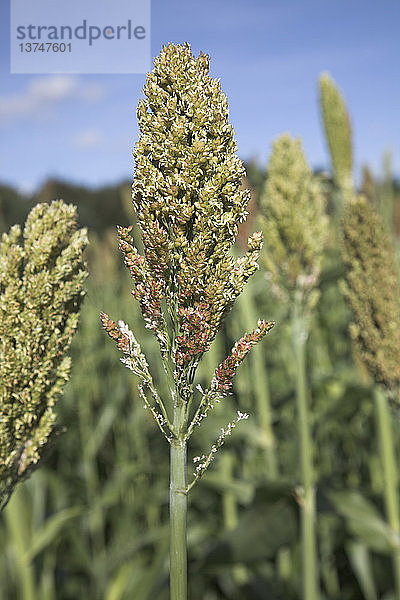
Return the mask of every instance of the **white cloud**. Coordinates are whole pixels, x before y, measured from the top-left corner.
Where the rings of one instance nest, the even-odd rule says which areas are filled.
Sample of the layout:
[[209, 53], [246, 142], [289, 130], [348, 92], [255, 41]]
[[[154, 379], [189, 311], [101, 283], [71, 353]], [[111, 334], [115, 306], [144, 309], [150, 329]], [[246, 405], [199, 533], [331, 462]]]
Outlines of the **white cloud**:
[[30, 80], [25, 96], [35, 101], [57, 102], [69, 96], [74, 93], [77, 87], [77, 78], [75, 77], [58, 75], [47, 78], [37, 78]]
[[43, 115], [44, 112], [55, 107], [64, 101], [70, 99], [76, 99], [91, 102], [99, 100], [104, 94], [104, 88], [97, 84], [85, 83], [80, 81], [78, 77], [72, 76], [55, 75], [46, 77], [35, 77], [30, 79], [25, 89], [15, 93], [0, 95], [0, 119], [8, 122], [20, 118], [31, 117], [37, 115]]
[[73, 141], [75, 146], [81, 149], [92, 148], [101, 145], [102, 141], [103, 141], [103, 137], [100, 131], [93, 129], [89, 129], [84, 131], [83, 131], [76, 135]]
[[79, 86], [79, 96], [84, 100], [90, 102], [95, 102], [102, 99], [105, 95], [106, 91], [103, 85], [93, 83]]

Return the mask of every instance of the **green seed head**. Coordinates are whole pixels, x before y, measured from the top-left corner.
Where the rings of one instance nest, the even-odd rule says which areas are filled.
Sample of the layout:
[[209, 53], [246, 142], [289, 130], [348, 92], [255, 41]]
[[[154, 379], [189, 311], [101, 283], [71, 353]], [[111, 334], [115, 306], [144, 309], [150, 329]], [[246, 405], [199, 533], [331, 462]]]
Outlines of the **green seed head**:
[[316, 285], [319, 276], [323, 251], [327, 233], [327, 218], [324, 213], [325, 201], [319, 183], [313, 176], [304, 156], [300, 141], [292, 139], [289, 135], [282, 135], [274, 144], [268, 167], [268, 177], [260, 199], [261, 221], [265, 235], [265, 263], [278, 293], [287, 298], [292, 297], [296, 290], [301, 290], [305, 302], [309, 303], [316, 296], [312, 292]]
[[[240, 186], [244, 168], [237, 155], [233, 129], [229, 122], [227, 100], [218, 81], [209, 76], [209, 58], [203, 54], [195, 59], [188, 45], [169, 45], [164, 48], [154, 62], [154, 70], [148, 75], [144, 90], [145, 97], [138, 105], [140, 137], [135, 148], [135, 176], [133, 186], [133, 203], [137, 213], [146, 255], [140, 256], [133, 246], [130, 230], [119, 228], [120, 246], [135, 283], [135, 297], [139, 300], [147, 325], [155, 332], [165, 353], [166, 349], [166, 322], [173, 320], [175, 333], [175, 364], [182, 365], [200, 357], [214, 338], [224, 317], [242, 290], [245, 283], [258, 267], [257, 260], [262, 243], [262, 234], [256, 233], [249, 240], [249, 251], [244, 257], [235, 260], [230, 252], [238, 230], [238, 224], [245, 220], [249, 193]], [[164, 320], [161, 307], [163, 297], [166, 301], [166, 314]]]
[[[138, 106], [140, 137], [134, 150], [135, 172], [133, 187], [133, 202], [143, 242], [144, 255], [140, 254], [134, 244], [130, 228], [118, 228], [119, 245], [134, 283], [133, 295], [139, 302], [146, 325], [155, 333], [160, 344], [162, 362], [170, 385], [170, 402], [165, 404], [155, 388], [147, 362], [134, 335], [122, 321], [115, 322], [105, 313], [101, 314], [102, 326], [125, 355], [121, 360], [141, 381], [139, 388], [142, 398], [169, 442], [184, 444], [195, 428], [220, 399], [229, 392], [235, 371], [253, 345], [262, 339], [273, 326], [273, 322], [259, 320], [257, 329], [241, 338], [228, 358], [218, 366], [208, 390], [200, 390], [202, 397], [192, 418], [188, 410], [193, 398], [193, 382], [197, 366], [202, 356], [209, 348], [225, 317], [248, 279], [258, 268], [257, 260], [262, 246], [262, 233], [256, 232], [248, 240], [248, 251], [243, 257], [234, 258], [232, 251], [239, 224], [245, 220], [250, 193], [242, 187], [243, 165], [237, 155], [233, 129], [229, 122], [227, 100], [217, 80], [209, 77], [209, 58], [203, 54], [195, 59], [188, 45], [170, 45], [162, 49], [145, 84], [144, 95]], [[202, 475], [226, 436], [246, 414], [238, 413], [238, 418], [231, 422], [218, 439], [211, 452], [196, 468], [195, 481]], [[175, 418], [171, 420], [171, 403]]]
[[381, 218], [374, 207], [363, 197], [355, 197], [345, 208], [343, 219], [343, 257], [346, 268], [346, 275], [344, 290], [353, 314], [350, 331], [357, 357], [364, 365], [374, 380], [395, 392], [399, 390], [400, 377], [400, 289], [398, 273], [392, 241]]
[[353, 189], [352, 172], [352, 135], [349, 117], [347, 111], [343, 97], [332, 78], [327, 74], [322, 74], [319, 81], [320, 89], [320, 98], [323, 122], [327, 141], [330, 153], [334, 175], [336, 183], [346, 195], [351, 194]]
[[21, 231], [18, 225], [2, 236], [0, 247], [0, 507], [4, 507], [16, 483], [29, 475], [37, 465], [43, 451], [57, 431], [54, 408], [69, 374], [71, 360], [66, 355], [77, 327], [79, 310], [83, 297], [82, 285], [87, 275], [82, 253], [87, 244], [87, 235], [84, 229], [76, 230], [76, 208], [58, 200], [49, 205], [40, 203], [29, 213], [21, 241]]

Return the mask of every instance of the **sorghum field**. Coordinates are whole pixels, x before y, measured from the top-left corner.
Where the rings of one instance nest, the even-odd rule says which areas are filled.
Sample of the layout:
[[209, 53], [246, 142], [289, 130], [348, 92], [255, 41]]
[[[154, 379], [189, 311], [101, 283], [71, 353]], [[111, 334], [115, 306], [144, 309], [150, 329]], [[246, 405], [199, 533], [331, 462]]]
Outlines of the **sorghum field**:
[[[154, 126], [145, 119], [161, 110], [150, 81], [147, 93], [152, 112], [142, 107], [142, 141], [136, 152], [137, 171], [133, 207], [131, 182], [94, 190], [76, 187], [66, 181], [48, 180], [32, 197], [21, 196], [15, 189], [0, 185], [0, 228], [5, 233], [15, 224], [22, 226], [34, 205], [59, 199], [78, 208], [77, 228], [87, 227], [89, 242], [85, 251], [88, 274], [69, 276], [69, 260], [51, 282], [66, 293], [61, 273], [76, 286], [61, 306], [61, 314], [77, 313], [81, 285], [86, 290], [75, 335], [73, 322], [58, 347], [51, 334], [46, 344], [54, 350], [48, 361], [59, 359], [72, 339], [70, 377], [55, 406], [60, 435], [39, 434], [36, 441], [51, 439], [36, 471], [14, 488], [12, 477], [21, 477], [33, 442], [24, 442], [16, 464], [5, 465], [17, 437], [7, 438], [15, 404], [36, 415], [35, 393], [10, 395], [13, 384], [25, 371], [39, 330], [29, 326], [42, 281], [20, 289], [12, 264], [19, 251], [4, 237], [0, 257], [0, 328], [2, 503], [14, 489], [1, 515], [0, 598], [10, 600], [163, 600], [169, 598], [169, 473], [170, 447], [158, 424], [167, 427], [165, 418], [144, 401], [146, 388], [138, 388], [141, 378], [124, 367], [115, 344], [133, 360], [132, 340], [118, 319], [128, 324], [146, 357], [158, 395], [170, 401], [173, 384], [164, 371], [159, 344], [174, 357], [179, 376], [204, 354], [191, 381], [198, 396], [213, 383], [220, 395], [191, 436], [187, 456], [187, 484], [200, 475], [187, 497], [188, 597], [192, 600], [400, 600], [399, 409], [400, 365], [400, 306], [399, 285], [400, 185], [392, 175], [390, 154], [383, 155], [381, 173], [374, 177], [366, 166], [361, 174], [353, 172], [351, 112], [333, 79], [325, 73], [318, 81], [321, 121], [331, 159], [330, 172], [312, 172], [299, 140], [286, 134], [270, 142], [270, 159], [264, 170], [250, 161], [242, 172], [227, 132], [202, 138], [200, 116], [190, 142], [181, 142], [178, 125], [173, 148], [150, 132], [164, 133], [162, 119]], [[145, 298], [139, 255], [144, 253], [155, 274], [157, 263], [166, 273], [169, 251], [184, 272], [179, 256], [189, 257], [188, 247], [205, 236], [219, 209], [222, 216], [211, 245], [193, 255], [185, 291], [195, 307], [180, 309], [180, 354], [162, 339], [162, 326], [152, 303], [174, 300], [170, 287], [158, 288]], [[145, 163], [150, 152], [157, 163], [156, 139], [182, 160], [180, 185], [164, 194], [165, 208], [148, 208], [142, 190], [154, 184]], [[35, 213], [25, 240], [25, 272], [36, 274], [42, 267], [36, 261], [62, 223], [54, 215], [40, 251], [33, 247], [42, 230], [43, 213]], [[204, 204], [178, 190], [193, 189], [194, 165], [216, 176], [220, 204], [211, 205], [205, 192]], [[192, 91], [204, 83], [223, 121], [225, 108], [219, 92], [208, 79], [205, 57], [192, 65]], [[151, 210], [160, 210], [174, 234], [161, 252], [155, 243]], [[65, 215], [65, 244], [77, 261], [86, 244], [83, 232], [75, 234]], [[212, 259], [228, 221], [232, 230], [221, 239], [225, 268], [201, 270], [201, 260]], [[172, 80], [162, 79], [162, 64], [153, 84], [182, 86], [181, 46]], [[55, 372], [57, 362], [48, 364], [45, 380], [61, 386], [69, 370]], [[185, 228], [194, 212], [207, 216], [196, 235]], [[28, 308], [23, 318], [9, 298], [23, 289], [18, 301]], [[186, 108], [194, 123], [199, 107], [188, 94]], [[57, 313], [40, 308], [52, 334]], [[216, 286], [228, 290], [229, 281], [239, 289], [221, 296]], [[223, 447], [208, 455], [222, 431]], [[15, 359], [13, 351], [24, 342], [27, 351]], [[240, 218], [241, 203], [247, 207], [247, 221]], [[225, 428], [240, 420], [231, 436]], [[201, 162], [194, 163], [194, 143]], [[235, 240], [233, 247], [225, 246], [231, 235]], [[223, 297], [225, 314], [217, 310]], [[36, 390], [34, 377], [29, 389]]]

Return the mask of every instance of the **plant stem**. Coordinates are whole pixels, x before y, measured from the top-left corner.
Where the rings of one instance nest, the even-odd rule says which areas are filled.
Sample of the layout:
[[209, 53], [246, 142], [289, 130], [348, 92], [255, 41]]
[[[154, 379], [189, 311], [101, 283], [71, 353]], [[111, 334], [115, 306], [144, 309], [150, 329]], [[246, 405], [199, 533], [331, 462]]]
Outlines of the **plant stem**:
[[[234, 483], [234, 476], [233, 472], [234, 468], [234, 456], [232, 452], [226, 449], [220, 456], [219, 464], [220, 468], [221, 482], [226, 482], [227, 486], [223, 493], [222, 499], [223, 503], [222, 509], [223, 513], [224, 527], [226, 531], [232, 531], [238, 526], [238, 505], [236, 495], [234, 491], [228, 487], [230, 483]], [[244, 564], [237, 563], [232, 566], [232, 578], [237, 585], [242, 586], [249, 580], [247, 570]]]
[[29, 514], [29, 504], [26, 489], [20, 484], [17, 488], [7, 506], [5, 512], [5, 518], [9, 532], [8, 539], [11, 540], [13, 546], [15, 559], [15, 570], [18, 575], [18, 589], [21, 600], [36, 600], [35, 583], [35, 578], [33, 566], [26, 558], [31, 541], [30, 537]]
[[400, 533], [399, 510], [399, 500], [397, 491], [398, 475], [395, 464], [395, 453], [387, 397], [381, 389], [375, 388], [375, 400], [376, 404], [379, 435], [379, 451], [383, 470], [384, 482], [384, 498], [387, 518], [393, 534], [393, 540], [392, 557], [395, 580], [395, 599], [400, 600], [400, 550], [399, 539]]
[[170, 582], [171, 600], [186, 600], [187, 596], [187, 546], [186, 542], [187, 514], [186, 451], [186, 441], [182, 440], [179, 433], [182, 427], [185, 411], [185, 407], [180, 403], [176, 403], [174, 410], [174, 426], [175, 430], [178, 434], [178, 438], [171, 441], [170, 460]]
[[[253, 380], [255, 382], [254, 391], [257, 409], [257, 414], [263, 436], [265, 464], [267, 476], [273, 480], [277, 478], [278, 470], [276, 452], [275, 453], [276, 443], [273, 428], [273, 418], [271, 406], [270, 387], [267, 368], [264, 362], [262, 350], [256, 347], [253, 351], [250, 362], [250, 367]], [[239, 298], [238, 306], [241, 312], [243, 321], [250, 332], [254, 325], [257, 320], [256, 313], [253, 300], [248, 289]]]
[[[237, 526], [238, 522], [238, 513], [236, 495], [228, 486], [224, 491], [222, 498], [223, 506], [222, 506], [224, 526], [225, 530], [230, 531], [234, 530]], [[232, 452], [227, 450], [220, 455], [219, 463], [221, 480], [228, 484], [233, 482], [233, 478], [234, 456]]]
[[317, 600], [318, 596], [316, 534], [316, 514], [313, 463], [312, 443], [309, 424], [309, 413], [307, 403], [307, 395], [305, 361], [305, 348], [307, 336], [307, 330], [305, 320], [298, 302], [294, 301], [292, 316], [293, 347], [295, 355], [296, 375], [296, 389], [299, 435], [300, 443], [301, 474], [303, 491], [300, 504], [301, 514], [302, 554], [303, 588], [303, 600]]

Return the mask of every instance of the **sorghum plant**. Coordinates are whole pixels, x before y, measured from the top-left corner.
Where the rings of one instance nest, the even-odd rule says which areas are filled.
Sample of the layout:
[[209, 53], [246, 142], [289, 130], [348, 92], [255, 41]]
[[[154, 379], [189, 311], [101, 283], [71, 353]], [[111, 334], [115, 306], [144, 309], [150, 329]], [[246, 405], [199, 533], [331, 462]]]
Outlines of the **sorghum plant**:
[[393, 544], [392, 555], [396, 589], [396, 598], [400, 600], [400, 548], [399, 539], [400, 533], [398, 485], [398, 476], [388, 402], [388, 398], [398, 405], [400, 384], [400, 284], [392, 239], [381, 217], [364, 196], [355, 197], [346, 205], [343, 220], [343, 258], [346, 269], [344, 291], [353, 315], [350, 330], [356, 357], [376, 384], [375, 389], [376, 408], [380, 445], [380, 457], [383, 471], [384, 487], [384, 495], [387, 518], [393, 534]]
[[238, 412], [237, 417], [223, 429], [212, 448], [194, 461], [194, 477], [188, 485], [186, 475], [186, 450], [188, 439], [218, 401], [231, 392], [233, 375], [249, 351], [274, 325], [261, 319], [253, 331], [244, 335], [234, 346], [230, 355], [216, 368], [209, 387], [204, 391], [194, 383], [197, 366], [203, 354], [208, 350], [224, 319], [249, 278], [258, 268], [257, 261], [262, 244], [262, 234], [258, 232], [249, 237], [247, 254], [235, 260], [230, 253], [240, 223], [245, 220], [248, 195], [239, 185], [245, 169], [237, 155], [233, 129], [228, 120], [227, 100], [218, 81], [209, 76], [209, 58], [202, 53], [195, 59], [188, 45], [169, 44], [154, 61], [154, 70], [148, 75], [144, 89], [145, 99], [140, 101], [137, 112], [141, 134], [134, 151], [136, 171], [133, 186], [133, 200], [144, 245], [144, 256], [134, 246], [130, 228], [118, 227], [119, 245], [134, 283], [133, 296], [139, 303], [146, 325], [155, 335], [159, 343], [162, 362], [169, 381], [169, 397], [161, 397], [154, 385], [149, 366], [134, 335], [123, 321], [114, 322], [107, 314], [101, 313], [102, 325], [124, 356], [121, 360], [140, 379], [139, 390], [145, 406], [149, 409], [170, 445], [171, 597], [175, 600], [186, 598], [186, 528], [187, 494], [197, 480], [203, 475], [226, 438], [238, 423], [249, 415]]
[[398, 198], [394, 187], [393, 160], [392, 154], [390, 151], [386, 151], [383, 156], [382, 166], [383, 168], [383, 178], [380, 186], [378, 198], [378, 210], [384, 221], [388, 229], [397, 243], [397, 255], [399, 251], [399, 247], [396, 232], [395, 209]]
[[260, 201], [262, 217], [261, 222], [268, 232], [265, 244], [265, 262], [270, 274], [273, 292], [288, 305], [291, 315], [292, 345], [296, 368], [296, 384], [302, 487], [299, 493], [302, 521], [303, 596], [304, 600], [315, 600], [318, 596], [318, 582], [315, 522], [316, 518], [315, 499], [315, 479], [313, 471], [313, 456], [305, 365], [305, 345], [308, 337], [310, 316], [319, 296], [317, 286], [327, 231], [327, 219], [324, 213], [325, 201], [319, 183], [314, 177], [303, 154], [300, 141], [294, 140], [288, 135], [283, 135], [275, 142], [268, 166], [268, 176]]
[[353, 188], [352, 169], [352, 137], [350, 121], [344, 100], [334, 81], [332, 79], [329, 74], [325, 73], [321, 75], [319, 82], [320, 97], [322, 116], [325, 133], [330, 153], [335, 183], [339, 189], [342, 195], [340, 204], [351, 197]]
[[354, 315], [350, 330], [351, 335], [357, 355], [375, 381], [383, 385], [389, 394], [397, 400], [400, 384], [400, 306], [399, 281], [392, 240], [381, 218], [374, 207], [363, 197], [356, 197], [346, 206], [343, 221], [343, 258], [346, 269], [345, 294]]
[[267, 169], [268, 177], [260, 199], [261, 223], [268, 232], [265, 241], [263, 256], [275, 294], [287, 302], [293, 303], [294, 299], [304, 314], [310, 313], [318, 300], [319, 294], [317, 287], [328, 224], [325, 214], [325, 201], [319, 184], [306, 162], [299, 139], [295, 140], [286, 134], [275, 141]]
[[55, 422], [56, 417], [54, 407], [61, 394], [70, 370], [70, 359], [66, 355], [78, 323], [79, 309], [83, 296], [82, 285], [87, 275], [82, 255], [87, 243], [86, 229], [76, 229], [76, 208], [58, 200], [49, 205], [40, 203], [32, 209], [26, 221], [21, 244], [21, 230], [18, 225], [13, 226], [8, 234], [3, 234], [0, 247], [0, 508], [4, 508], [16, 484], [27, 477], [38, 465], [43, 452], [60, 429]]

